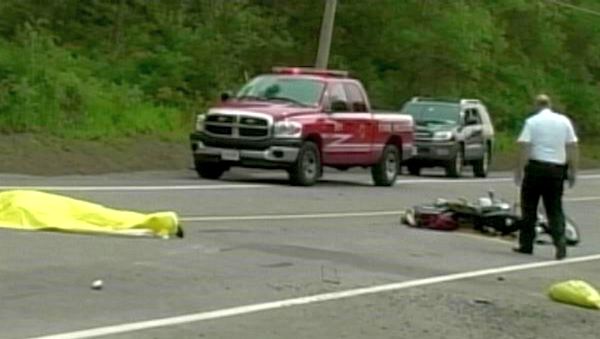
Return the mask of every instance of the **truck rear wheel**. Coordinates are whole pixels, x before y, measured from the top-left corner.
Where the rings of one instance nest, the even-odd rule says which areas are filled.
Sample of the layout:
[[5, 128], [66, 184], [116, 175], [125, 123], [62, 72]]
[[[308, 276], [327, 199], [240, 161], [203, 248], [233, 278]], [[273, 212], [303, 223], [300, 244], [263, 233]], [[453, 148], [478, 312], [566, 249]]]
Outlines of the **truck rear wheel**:
[[478, 160], [473, 163], [473, 171], [475, 176], [478, 177], [483, 178], [487, 177], [489, 168], [490, 158], [490, 152], [489, 147], [486, 147], [483, 155], [481, 159]]
[[460, 147], [456, 153], [455, 157], [449, 161], [448, 162], [445, 167], [446, 176], [456, 178], [460, 177], [462, 174], [463, 167], [464, 163], [464, 152], [462, 147]]
[[210, 163], [196, 162], [195, 167], [196, 171], [200, 178], [215, 180], [220, 178], [228, 169], [227, 167], [221, 164], [215, 163]]
[[371, 170], [373, 179], [376, 186], [392, 186], [394, 185], [399, 172], [400, 164], [400, 158], [398, 148], [394, 145], [386, 145], [383, 151], [381, 158], [379, 162], [373, 166]]
[[314, 142], [307, 141], [303, 143], [300, 149], [297, 160], [289, 170], [289, 175], [291, 184], [297, 186], [313, 186], [321, 176], [321, 162], [319, 149]]

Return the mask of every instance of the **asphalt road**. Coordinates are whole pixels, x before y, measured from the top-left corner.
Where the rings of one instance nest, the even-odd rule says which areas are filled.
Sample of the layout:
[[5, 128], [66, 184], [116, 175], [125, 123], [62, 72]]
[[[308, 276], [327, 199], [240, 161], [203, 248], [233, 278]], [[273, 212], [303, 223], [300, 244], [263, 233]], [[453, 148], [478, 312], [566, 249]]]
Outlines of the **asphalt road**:
[[[180, 213], [187, 237], [168, 240], [0, 230], [0, 338], [27, 338], [54, 335], [58, 339], [102, 336], [114, 338], [479, 338], [490, 336], [501, 338], [597, 338], [600, 328], [598, 312], [555, 303], [546, 296], [547, 287], [558, 281], [580, 278], [600, 287], [599, 257], [588, 257], [600, 254], [600, 233], [597, 222], [600, 212], [600, 175], [588, 172], [565, 198], [566, 212], [578, 222], [583, 234], [583, 243], [569, 251], [569, 258], [587, 257], [581, 262], [567, 260], [556, 266], [551, 245], [537, 245], [534, 257], [512, 254], [510, 241], [459, 232], [446, 233], [412, 229], [399, 225], [398, 212], [408, 207], [440, 197], [473, 199], [491, 190], [512, 201], [518, 192], [505, 173], [496, 173], [486, 180], [447, 180], [434, 174], [422, 178], [403, 176], [394, 188], [372, 188], [368, 172], [328, 173], [319, 185], [309, 188], [287, 187], [283, 173], [236, 170], [221, 181], [199, 181], [193, 172], [157, 172], [45, 178], [14, 175], [0, 175], [1, 188], [34, 187], [115, 207], [143, 211], [173, 210]], [[89, 287], [96, 278], [104, 280], [104, 288], [97, 292]]]

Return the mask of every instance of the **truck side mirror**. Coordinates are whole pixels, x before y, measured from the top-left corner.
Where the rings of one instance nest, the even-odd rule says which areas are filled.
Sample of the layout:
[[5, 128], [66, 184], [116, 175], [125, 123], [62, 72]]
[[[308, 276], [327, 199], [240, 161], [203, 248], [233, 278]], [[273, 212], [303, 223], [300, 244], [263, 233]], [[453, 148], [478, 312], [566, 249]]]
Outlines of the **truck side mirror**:
[[232, 96], [232, 95], [231, 91], [226, 91], [222, 93], [221, 92], [220, 99], [223, 103], [224, 102], [228, 101]]

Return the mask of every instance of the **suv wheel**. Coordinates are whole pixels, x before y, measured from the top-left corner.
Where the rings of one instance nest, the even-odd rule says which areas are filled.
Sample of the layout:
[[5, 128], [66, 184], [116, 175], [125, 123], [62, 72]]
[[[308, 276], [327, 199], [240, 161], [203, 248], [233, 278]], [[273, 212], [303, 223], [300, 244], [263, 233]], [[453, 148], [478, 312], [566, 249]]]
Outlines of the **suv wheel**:
[[473, 171], [475, 176], [478, 177], [483, 178], [487, 177], [489, 169], [490, 159], [490, 152], [489, 147], [486, 147], [483, 155], [481, 159], [474, 162], [473, 167]]
[[297, 160], [289, 170], [290, 181], [292, 185], [301, 186], [313, 186], [321, 176], [321, 165], [320, 154], [317, 145], [312, 142], [308, 141], [303, 143], [300, 149]]
[[445, 168], [446, 172], [446, 176], [456, 178], [461, 176], [462, 174], [464, 159], [464, 152], [462, 147], [459, 147], [459, 149], [456, 154], [454, 158], [447, 163]]
[[196, 162], [195, 167], [196, 171], [200, 178], [209, 179], [215, 180], [220, 178], [228, 169], [227, 167], [221, 164], [215, 163], [208, 163]]
[[395, 182], [399, 172], [400, 164], [400, 159], [399, 152], [396, 146], [392, 145], [386, 145], [383, 151], [380, 161], [371, 168], [372, 176], [376, 186], [393, 186]]

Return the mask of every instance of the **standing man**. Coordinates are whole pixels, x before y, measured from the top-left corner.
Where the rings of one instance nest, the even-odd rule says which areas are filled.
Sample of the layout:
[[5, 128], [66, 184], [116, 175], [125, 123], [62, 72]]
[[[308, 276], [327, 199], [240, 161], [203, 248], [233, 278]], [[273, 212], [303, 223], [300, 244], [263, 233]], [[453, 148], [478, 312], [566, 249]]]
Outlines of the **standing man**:
[[524, 127], [518, 139], [520, 150], [519, 160], [515, 172], [515, 183], [521, 186], [521, 209], [523, 218], [519, 235], [519, 247], [514, 248], [515, 253], [532, 254], [536, 234], [535, 229], [539, 201], [542, 197], [551, 233], [556, 250], [556, 259], [560, 260], [566, 257], [565, 224], [562, 203], [564, 182], [566, 178], [571, 189], [575, 185], [578, 156], [577, 137], [570, 121], [567, 117], [551, 110], [551, 100], [547, 95], [541, 94], [535, 98], [536, 114], [527, 119]]

